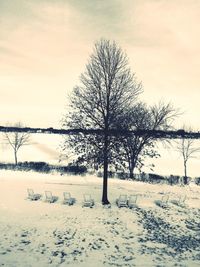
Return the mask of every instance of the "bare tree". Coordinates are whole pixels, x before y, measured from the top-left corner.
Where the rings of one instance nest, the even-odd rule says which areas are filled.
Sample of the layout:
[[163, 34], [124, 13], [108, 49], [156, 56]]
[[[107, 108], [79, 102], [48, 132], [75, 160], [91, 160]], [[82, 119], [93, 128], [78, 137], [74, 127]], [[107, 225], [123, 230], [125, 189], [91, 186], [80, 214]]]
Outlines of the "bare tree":
[[[18, 151], [22, 146], [29, 145], [30, 143], [30, 133], [10, 132], [5, 132], [4, 135], [4, 139], [5, 143], [11, 146], [14, 152], [14, 158], [16, 166], [18, 164], [18, 160], [17, 155]], [[18, 127], [21, 128], [22, 126], [23, 125], [19, 122], [14, 125], [14, 127]]]
[[[188, 160], [192, 158], [195, 158], [195, 154], [199, 153], [200, 151], [200, 146], [197, 146], [196, 144], [196, 140], [192, 139], [187, 139], [183, 137], [178, 143], [177, 141], [177, 150], [181, 155], [183, 159], [184, 173], [184, 181], [183, 181], [185, 185], [188, 183], [187, 166]], [[187, 130], [190, 131], [191, 129]], [[185, 128], [184, 126], [183, 128]]]
[[[116, 155], [115, 155], [117, 159], [116, 163], [122, 166], [123, 169], [128, 167], [129, 173], [129, 177], [132, 178], [134, 177], [134, 172], [135, 168], [141, 169], [144, 165], [144, 161], [147, 156], [151, 158], [160, 156], [155, 147], [156, 142], [156, 138], [152, 135], [147, 134], [139, 136], [132, 134], [121, 137], [119, 137], [115, 144], [116, 151]], [[145, 103], [140, 102], [130, 109], [129, 113], [126, 116], [121, 123], [121, 125], [124, 129], [126, 126], [128, 130], [167, 130], [171, 129], [172, 122], [178, 114], [171, 104], [166, 104], [162, 102], [149, 108]]]
[[[135, 74], [133, 74], [128, 66], [127, 56], [123, 52], [120, 47], [117, 46], [115, 42], [111, 42], [103, 39], [95, 44], [93, 54], [91, 55], [85, 71], [80, 77], [81, 85], [74, 88], [71, 98], [71, 113], [67, 113], [65, 126], [75, 128], [81, 128], [86, 129], [90, 128], [97, 129], [101, 129], [103, 133], [99, 142], [99, 136], [96, 140], [96, 148], [99, 145], [98, 151], [101, 152], [101, 156], [104, 170], [103, 177], [103, 185], [102, 204], [109, 204], [107, 193], [107, 184], [109, 159], [111, 158], [110, 150], [111, 140], [112, 138], [109, 133], [110, 129], [115, 129], [120, 117], [124, 115], [132, 104], [141, 90], [141, 83], [136, 82]], [[83, 147], [87, 144], [82, 140]]]

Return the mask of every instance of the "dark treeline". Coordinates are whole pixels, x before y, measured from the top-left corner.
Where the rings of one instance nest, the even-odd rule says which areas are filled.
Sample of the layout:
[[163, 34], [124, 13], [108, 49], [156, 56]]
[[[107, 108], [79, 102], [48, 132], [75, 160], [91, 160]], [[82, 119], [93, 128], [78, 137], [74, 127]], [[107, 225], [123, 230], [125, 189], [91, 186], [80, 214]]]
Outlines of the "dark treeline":
[[66, 166], [57, 165], [53, 165], [42, 161], [35, 162], [35, 161], [27, 161], [23, 162], [18, 162], [18, 164], [17, 165], [13, 163], [0, 163], [0, 169], [10, 170], [21, 171], [32, 171], [44, 173], [50, 173], [55, 171], [61, 174], [61, 175], [66, 173], [70, 174], [79, 175], [85, 174], [87, 172], [87, 168], [84, 166], [79, 166], [75, 164], [71, 163], [70, 163]]
[[[75, 163], [70, 163], [66, 166], [57, 165], [53, 165], [42, 161], [40, 162], [30, 161], [30, 162], [27, 161], [23, 162], [19, 162], [17, 165], [13, 163], [0, 163], [0, 169], [18, 171], [31, 171], [48, 174], [53, 172], [60, 173], [60, 175], [70, 174], [73, 175], [85, 175], [89, 172], [90, 174], [92, 170], [88, 170], [86, 166], [82, 166], [74, 164]], [[184, 185], [184, 177], [175, 175], [164, 176], [152, 173], [147, 173], [141, 172], [143, 173], [135, 174], [134, 179], [136, 181], [144, 182], [154, 184], [160, 184], [179, 185]], [[108, 171], [108, 175], [110, 179], [115, 178], [123, 180], [129, 180], [129, 174], [124, 172], [116, 172]], [[194, 180], [195, 184], [200, 185], [200, 177], [196, 177]], [[102, 174], [100, 171], [96, 173], [98, 177], [102, 178]], [[187, 185], [191, 183], [191, 178], [188, 177]]]
[[[182, 129], [170, 131], [156, 130], [124, 130], [123, 129], [119, 130], [111, 129], [110, 131], [109, 129], [109, 134], [114, 136], [118, 135], [127, 136], [133, 134], [137, 136], [141, 136], [145, 135], [152, 136], [155, 138], [162, 139], [176, 139], [181, 138], [196, 139], [200, 139], [200, 132], [188, 132]], [[99, 135], [103, 134], [103, 130], [101, 129], [80, 129], [82, 128], [76, 129], [55, 129], [51, 127], [49, 128], [42, 128], [22, 127], [0, 126], [0, 132], [16, 132], [33, 133], [54, 134], [58, 134], [69, 135], [82, 133], [85, 134], [99, 134]]]

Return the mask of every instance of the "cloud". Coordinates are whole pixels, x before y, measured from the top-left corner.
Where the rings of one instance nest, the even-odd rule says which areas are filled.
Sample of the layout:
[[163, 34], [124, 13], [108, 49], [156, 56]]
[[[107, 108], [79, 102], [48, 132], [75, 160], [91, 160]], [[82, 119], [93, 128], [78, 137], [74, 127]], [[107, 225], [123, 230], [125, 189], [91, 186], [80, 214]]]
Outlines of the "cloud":
[[[32, 15], [28, 20], [26, 16], [21, 16], [19, 17], [15, 15], [11, 16], [9, 12], [4, 12], [2, 26], [0, 29], [0, 57], [1, 61], [0, 65], [1, 73], [4, 73], [5, 66], [10, 66], [10, 73], [21, 72], [48, 75], [56, 74], [62, 72], [67, 61], [73, 62], [75, 60], [80, 60], [87, 44], [84, 45], [83, 39], [79, 29], [73, 26], [73, 19], [77, 12], [72, 11], [65, 3], [64, 9], [62, 1], [56, 2], [61, 4], [48, 4], [53, 1], [27, 1], [28, 5]], [[26, 4], [23, 0], [21, 3], [22, 9]], [[71, 64], [70, 70], [74, 68], [74, 64]]]
[[200, 30], [199, 26], [200, 18], [200, 2], [193, 0], [172, 1], [164, 0], [111, 0], [107, 1], [95, 0], [8, 0], [0, 0], [0, 90], [1, 96], [0, 105], [4, 107], [4, 115], [15, 107], [15, 116], [9, 115], [12, 120], [16, 116], [21, 117], [23, 112], [28, 113], [36, 126], [38, 117], [43, 113], [43, 121], [46, 115], [45, 110], [57, 118], [64, 108], [67, 92], [71, 90], [77, 83], [78, 78], [84, 68], [92, 49], [94, 42], [102, 37], [116, 40], [129, 55], [131, 68], [144, 83], [144, 99], [149, 102], [155, 101], [160, 98], [174, 100], [177, 104], [186, 106], [186, 109], [193, 108], [188, 103], [188, 91], [198, 94], [198, 89], [200, 85]]
[[74, 11], [79, 14], [80, 21], [83, 22], [79, 25], [81, 26], [87, 30], [87, 28], [90, 30], [94, 30], [98, 33], [100, 33], [106, 35], [112, 35], [116, 34], [120, 32], [120, 22], [122, 18], [123, 4], [123, 2], [118, 0], [103, 1], [97, 0], [82, 1], [80, 0], [69, 0], [68, 3], [70, 4]]

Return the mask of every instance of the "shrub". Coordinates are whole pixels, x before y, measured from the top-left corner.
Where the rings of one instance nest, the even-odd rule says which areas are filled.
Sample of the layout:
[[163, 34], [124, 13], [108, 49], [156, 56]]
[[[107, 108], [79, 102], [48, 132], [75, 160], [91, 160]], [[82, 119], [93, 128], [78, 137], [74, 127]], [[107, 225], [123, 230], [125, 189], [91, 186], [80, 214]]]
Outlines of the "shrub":
[[75, 174], [83, 174], [87, 172], [87, 170], [86, 166], [73, 165], [69, 164], [67, 167], [67, 172], [69, 172]]
[[103, 177], [103, 173], [100, 171], [97, 172], [97, 177], [103, 178], [101, 177]]
[[168, 183], [171, 185], [179, 184], [181, 182], [181, 178], [183, 177], [180, 176], [170, 175], [168, 178]]
[[70, 164], [67, 166], [61, 166], [57, 168], [59, 169], [56, 169], [63, 173], [81, 174], [83, 174], [87, 172], [87, 167], [82, 165], [76, 165]]
[[28, 171], [33, 170], [38, 172], [42, 172], [49, 173], [51, 171], [51, 167], [48, 163], [44, 162], [30, 162], [24, 161], [26, 162], [19, 162], [18, 165], [17, 169], [19, 170], [23, 170]]
[[200, 177], [196, 177], [195, 180], [195, 184], [200, 185]]
[[149, 179], [148, 179], [150, 183], [161, 183], [162, 181], [162, 184], [165, 180], [165, 177], [161, 176], [161, 175], [149, 173]]
[[124, 172], [117, 172], [117, 177], [120, 179], [124, 180], [129, 178], [129, 177], [128, 173]]
[[137, 175], [136, 174], [136, 179], [138, 176], [138, 180], [142, 181], [143, 182], [148, 182], [149, 178], [149, 175], [143, 172], [141, 173]]

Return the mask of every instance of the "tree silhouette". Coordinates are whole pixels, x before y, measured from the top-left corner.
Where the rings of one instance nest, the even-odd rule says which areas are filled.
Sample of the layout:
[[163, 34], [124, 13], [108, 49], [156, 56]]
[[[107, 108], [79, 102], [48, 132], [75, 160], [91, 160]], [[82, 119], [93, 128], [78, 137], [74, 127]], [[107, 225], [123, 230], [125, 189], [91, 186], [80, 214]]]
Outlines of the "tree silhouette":
[[[16, 166], [18, 164], [18, 160], [17, 155], [18, 151], [22, 146], [29, 145], [30, 143], [30, 133], [22, 132], [4, 132], [4, 137], [5, 143], [11, 146], [14, 152], [14, 158]], [[22, 124], [19, 122], [12, 127], [22, 128]]]
[[[148, 107], [145, 103], [139, 102], [133, 107], [131, 107], [129, 113], [123, 119], [120, 123], [122, 128], [129, 130], [147, 130], [151, 131], [158, 130], [168, 130], [172, 128], [171, 125], [173, 121], [178, 114], [171, 104], [167, 104], [160, 102], [159, 104]], [[120, 136], [116, 138], [115, 146], [115, 156], [117, 160], [116, 162], [124, 168], [124, 167], [128, 166], [129, 173], [129, 177], [132, 178], [134, 177], [134, 172], [135, 168], [141, 169], [144, 165], [144, 159], [147, 157], [151, 157], [151, 158], [159, 156], [155, 148], [155, 144], [157, 140], [155, 137], [147, 132], [146, 134], [139, 136], [140, 135], [131, 134]]]
[[[185, 185], [188, 183], [187, 164], [189, 159], [194, 158], [196, 154], [200, 152], [200, 146], [197, 146], [196, 144], [196, 140], [192, 139], [187, 139], [183, 137], [183, 138], [178, 141], [180, 142], [176, 142], [177, 144], [177, 150], [181, 155], [183, 159], [184, 173], [184, 181], [183, 181]], [[189, 127], [188, 131], [192, 130]], [[185, 129], [185, 126], [182, 128]]]
[[[135, 77], [128, 66], [128, 60], [126, 55], [116, 43], [102, 39], [95, 44], [93, 53], [91, 55], [85, 71], [80, 77], [80, 85], [75, 87], [71, 96], [71, 111], [67, 113], [64, 125], [69, 128], [98, 129], [102, 129], [102, 135], [94, 140], [97, 146], [100, 144], [98, 150], [101, 156], [104, 171], [103, 174], [103, 185], [102, 204], [109, 204], [107, 193], [108, 166], [111, 155], [111, 141], [110, 130], [117, 129], [118, 123], [121, 117], [124, 117], [130, 107], [134, 102], [137, 96], [141, 91], [141, 83], [138, 83]], [[87, 143], [84, 138], [81, 143], [83, 150]], [[76, 146], [77, 142], [72, 142]]]

